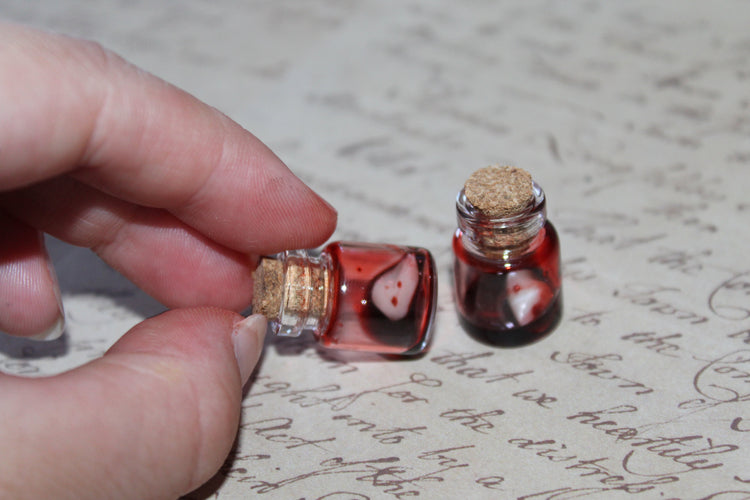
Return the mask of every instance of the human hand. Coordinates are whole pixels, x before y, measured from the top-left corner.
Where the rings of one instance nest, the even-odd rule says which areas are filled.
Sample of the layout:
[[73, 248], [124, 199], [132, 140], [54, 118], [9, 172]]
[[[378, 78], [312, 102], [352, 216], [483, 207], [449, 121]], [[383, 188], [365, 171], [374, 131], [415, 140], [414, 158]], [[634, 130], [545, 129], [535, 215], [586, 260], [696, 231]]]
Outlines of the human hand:
[[0, 375], [0, 496], [15, 498], [170, 498], [189, 491], [206, 481], [216, 471], [232, 445], [238, 421], [241, 390], [259, 356], [266, 322], [255, 315], [243, 321], [237, 313], [251, 302], [253, 256], [294, 248], [316, 247], [330, 236], [335, 226], [335, 211], [295, 177], [261, 142], [226, 117], [183, 92], [143, 72], [92, 43], [37, 32], [21, 27], [0, 23], [0, 303], [0, 330], [23, 336], [50, 336], [59, 330], [61, 311], [57, 288], [39, 232], [45, 232], [72, 244], [88, 247], [147, 292], [171, 308], [209, 307], [173, 310], [135, 326], [100, 359], [59, 376], [36, 379]]

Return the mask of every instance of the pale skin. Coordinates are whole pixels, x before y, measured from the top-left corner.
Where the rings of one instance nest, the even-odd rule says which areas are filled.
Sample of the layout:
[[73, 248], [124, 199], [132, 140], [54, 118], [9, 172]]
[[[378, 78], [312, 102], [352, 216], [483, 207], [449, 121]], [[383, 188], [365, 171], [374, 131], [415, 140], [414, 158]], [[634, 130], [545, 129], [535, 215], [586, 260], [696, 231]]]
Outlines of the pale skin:
[[0, 374], [0, 498], [177, 498], [209, 480], [226, 458], [237, 432], [242, 389], [259, 358], [266, 323], [255, 315], [244, 321], [238, 313], [251, 303], [253, 266], [257, 256], [287, 249], [316, 247], [329, 238], [336, 224], [336, 212], [304, 184], [257, 138], [211, 107], [131, 65], [96, 44], [0, 23], [0, 330], [18, 336], [38, 336], [54, 332], [61, 316], [56, 282], [39, 234], [47, 233], [75, 245], [91, 248], [98, 256], [172, 310], [142, 322], [126, 333], [102, 358], [58, 376], [32, 379]]

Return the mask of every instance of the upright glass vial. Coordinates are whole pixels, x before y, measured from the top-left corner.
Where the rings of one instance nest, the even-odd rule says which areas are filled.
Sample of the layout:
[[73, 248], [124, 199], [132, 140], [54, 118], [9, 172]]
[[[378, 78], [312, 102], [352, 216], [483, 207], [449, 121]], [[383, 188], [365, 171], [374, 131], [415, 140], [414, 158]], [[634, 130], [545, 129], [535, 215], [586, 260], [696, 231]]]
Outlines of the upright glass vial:
[[253, 310], [268, 317], [270, 332], [282, 336], [298, 336], [304, 331], [310, 331], [319, 343], [330, 348], [373, 352], [387, 354], [411, 355], [423, 352], [429, 343], [437, 297], [437, 275], [432, 255], [426, 249], [390, 245], [334, 242], [330, 244], [317, 256], [305, 250], [289, 251], [262, 259], [254, 275], [254, 293]]
[[518, 346], [536, 341], [551, 332], [559, 321], [562, 311], [559, 240], [556, 230], [546, 218], [546, 202], [543, 190], [532, 179], [529, 173], [519, 168], [507, 166], [492, 166], [473, 172], [459, 193], [456, 201], [458, 226], [453, 239], [454, 263], [454, 293], [457, 308], [462, 325], [473, 337], [483, 342], [500, 346]]

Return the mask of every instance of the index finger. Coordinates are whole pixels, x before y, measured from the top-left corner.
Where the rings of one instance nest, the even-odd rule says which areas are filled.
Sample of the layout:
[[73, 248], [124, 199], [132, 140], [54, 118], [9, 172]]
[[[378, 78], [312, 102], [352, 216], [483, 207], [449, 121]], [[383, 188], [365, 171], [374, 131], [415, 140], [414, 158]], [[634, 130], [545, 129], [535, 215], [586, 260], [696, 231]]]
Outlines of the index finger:
[[291, 234], [295, 245], [301, 247], [324, 240], [335, 227], [335, 211], [295, 176], [264, 144], [229, 118], [182, 91], [138, 69], [95, 44], [56, 35], [50, 35], [5, 24], [0, 31], [0, 96], [0, 190], [20, 188], [66, 172], [109, 194], [139, 205], [166, 209], [187, 224], [221, 244], [244, 253], [288, 245]]

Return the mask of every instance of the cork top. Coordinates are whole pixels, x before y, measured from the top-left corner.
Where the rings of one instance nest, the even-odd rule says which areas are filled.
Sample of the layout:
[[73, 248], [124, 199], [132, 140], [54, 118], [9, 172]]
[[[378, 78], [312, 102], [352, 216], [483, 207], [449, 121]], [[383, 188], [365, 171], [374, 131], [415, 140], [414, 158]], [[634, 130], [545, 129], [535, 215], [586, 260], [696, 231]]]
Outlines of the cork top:
[[262, 314], [268, 318], [276, 317], [279, 313], [282, 300], [283, 268], [282, 262], [274, 259], [263, 258], [253, 274], [254, 278], [253, 312]]
[[488, 166], [473, 173], [467, 180], [464, 186], [464, 192], [468, 201], [483, 214], [490, 217], [504, 217], [516, 214], [525, 209], [534, 197], [532, 178], [530, 174], [521, 168], [510, 166]]

